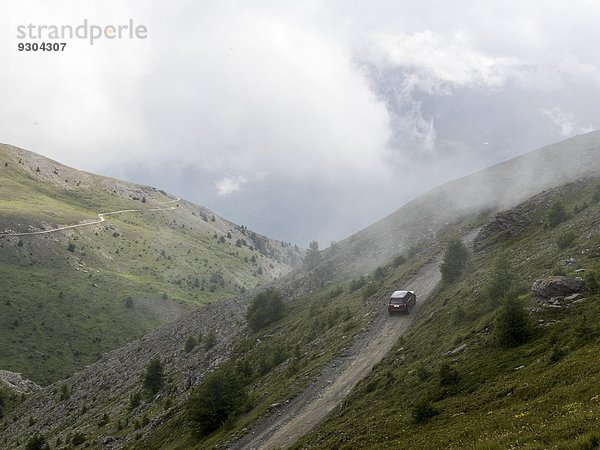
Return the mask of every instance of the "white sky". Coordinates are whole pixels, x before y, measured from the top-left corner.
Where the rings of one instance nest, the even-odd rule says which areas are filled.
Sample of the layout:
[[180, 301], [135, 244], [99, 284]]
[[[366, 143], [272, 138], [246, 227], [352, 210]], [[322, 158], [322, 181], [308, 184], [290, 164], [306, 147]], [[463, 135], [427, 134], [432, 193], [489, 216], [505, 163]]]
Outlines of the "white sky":
[[[444, 181], [555, 140], [600, 127], [600, 53], [597, 49], [600, 0], [546, 1], [331, 1], [128, 1], [2, 0], [0, 54], [5, 62], [0, 69], [0, 141], [20, 146], [84, 170], [122, 177], [167, 189], [267, 234], [304, 245], [315, 237], [324, 246], [380, 218], [416, 195]], [[131, 20], [148, 27], [148, 40], [101, 40], [91, 46], [84, 40], [69, 41], [64, 53], [17, 53], [17, 25], [80, 25], [84, 20], [97, 25], [125, 24]]]

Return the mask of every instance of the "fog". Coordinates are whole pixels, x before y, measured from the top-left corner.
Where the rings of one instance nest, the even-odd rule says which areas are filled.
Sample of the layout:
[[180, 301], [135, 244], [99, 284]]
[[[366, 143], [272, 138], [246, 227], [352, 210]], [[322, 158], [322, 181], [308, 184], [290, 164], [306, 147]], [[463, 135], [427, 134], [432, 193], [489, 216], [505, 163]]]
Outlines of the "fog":
[[[472, 2], [310, 1], [306, 2], [256, 1], [197, 2], [178, 0], [166, 3], [135, 1], [48, 2], [28, 0], [2, 4], [7, 13], [0, 20], [4, 34], [0, 50], [8, 63], [1, 68], [0, 141], [32, 150], [77, 168], [156, 186], [214, 210], [218, 214], [270, 236], [306, 246], [311, 239], [318, 239], [323, 247], [365, 227], [437, 185], [550, 143], [600, 127], [600, 54], [595, 48], [600, 7], [595, 1], [503, 2]], [[123, 40], [69, 43], [65, 54], [18, 54], [15, 49], [18, 24], [78, 24], [85, 18], [97, 24], [123, 24], [132, 19], [148, 28], [148, 40], [138, 41]]]

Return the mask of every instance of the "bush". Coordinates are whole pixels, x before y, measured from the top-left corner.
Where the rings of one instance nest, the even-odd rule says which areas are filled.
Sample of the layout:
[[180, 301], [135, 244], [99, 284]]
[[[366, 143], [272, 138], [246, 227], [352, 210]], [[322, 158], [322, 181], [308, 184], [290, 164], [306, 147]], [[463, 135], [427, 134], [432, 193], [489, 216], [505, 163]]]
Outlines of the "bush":
[[371, 282], [367, 284], [367, 285], [364, 289], [362, 294], [363, 300], [367, 300], [378, 291], [379, 286], [376, 282]]
[[191, 352], [195, 347], [197, 344], [197, 343], [196, 339], [192, 336], [188, 336], [188, 337], [186, 340], [184, 347], [184, 351], [187, 353]]
[[149, 393], [154, 394], [158, 392], [163, 385], [164, 381], [163, 369], [162, 364], [159, 358], [153, 358], [148, 365], [145, 372], [143, 386]]
[[393, 260], [392, 264], [394, 267], [398, 267], [404, 264], [407, 260], [405, 256], [403, 255], [397, 255]]
[[496, 322], [496, 336], [500, 345], [506, 348], [516, 347], [526, 342], [531, 336], [531, 327], [528, 315], [521, 303], [513, 292], [505, 298], [504, 303], [498, 315]]
[[418, 424], [423, 423], [427, 421], [431, 418], [439, 414], [439, 411], [434, 407], [429, 399], [425, 398], [421, 398], [413, 407], [412, 414], [413, 422]]
[[382, 267], [380, 266], [376, 268], [374, 272], [373, 277], [376, 280], [382, 280], [385, 276], [385, 269]]
[[319, 245], [317, 241], [312, 241], [309, 245], [309, 249], [307, 250], [306, 255], [304, 259], [304, 264], [309, 271], [319, 265], [322, 259], [321, 254], [319, 250]]
[[568, 212], [567, 214], [566, 210], [563, 205], [560, 201], [556, 201], [552, 206], [548, 214], [548, 224], [550, 228], [553, 228], [569, 219]]
[[351, 293], [361, 288], [367, 283], [367, 279], [366, 278], [361, 276], [360, 278], [352, 280], [349, 285], [349, 292]]
[[284, 314], [284, 304], [279, 291], [272, 289], [268, 289], [258, 294], [253, 300], [248, 309], [246, 316], [249, 328], [255, 332], [281, 319]]
[[440, 386], [444, 387], [445, 386], [449, 386], [457, 384], [460, 380], [460, 375], [457, 369], [451, 366], [447, 363], [443, 363], [439, 368], [438, 373]]
[[71, 252], [75, 252], [76, 247], [74, 243], [69, 243], [67, 249], [67, 250]]
[[509, 292], [513, 290], [516, 278], [509, 261], [507, 257], [504, 255], [498, 258], [495, 263], [493, 268], [492, 277], [485, 288], [485, 292], [490, 300], [497, 301], [501, 299]]
[[462, 275], [469, 257], [469, 252], [467, 248], [460, 238], [454, 237], [448, 242], [441, 267], [442, 279], [446, 283], [455, 281]]
[[594, 295], [595, 294], [600, 294], [600, 283], [597, 276], [595, 272], [591, 271], [590, 271], [586, 273], [585, 278], [585, 285], [586, 291], [590, 294]]
[[81, 432], [76, 432], [73, 436], [72, 441], [71, 441], [74, 447], [75, 446], [83, 444], [86, 440], [86, 435]]
[[234, 417], [243, 410], [247, 403], [247, 398], [241, 377], [233, 367], [226, 365], [209, 374], [201, 385], [195, 388], [186, 404], [186, 413], [192, 429], [200, 437], [204, 437], [220, 428], [223, 424]]
[[37, 435], [29, 439], [25, 447], [25, 450], [49, 450], [50, 448], [45, 439], [43, 435]]
[[216, 345], [217, 341], [217, 337], [215, 333], [211, 330], [206, 336], [204, 339], [204, 348], [207, 352], [209, 350]]
[[575, 241], [576, 237], [575, 233], [574, 233], [570, 231], [569, 232], [565, 232], [563, 233], [558, 237], [556, 242], [559, 249], [565, 249], [570, 248], [574, 241]]

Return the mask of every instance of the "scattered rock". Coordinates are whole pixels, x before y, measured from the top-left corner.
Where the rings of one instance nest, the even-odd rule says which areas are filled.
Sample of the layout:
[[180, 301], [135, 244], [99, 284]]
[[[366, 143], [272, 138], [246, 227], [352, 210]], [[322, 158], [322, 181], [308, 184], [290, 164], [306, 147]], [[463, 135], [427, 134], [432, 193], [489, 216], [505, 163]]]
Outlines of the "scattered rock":
[[10, 390], [19, 393], [30, 394], [38, 391], [43, 388], [32, 381], [25, 378], [23, 378], [21, 374], [3, 370], [0, 370], [0, 385], [4, 386]]
[[467, 348], [467, 344], [465, 343], [450, 351], [445, 352], [444, 354], [447, 356], [449, 356], [457, 354], [464, 352]]
[[563, 298], [572, 294], [582, 292], [585, 286], [583, 280], [580, 278], [576, 278], [561, 276], [552, 276], [550, 277], [536, 280], [532, 286], [532, 290], [539, 296], [544, 298], [551, 299], [555, 297], [559, 297]]
[[565, 301], [572, 301], [577, 299], [582, 296], [581, 295], [580, 293], [577, 293], [573, 294], [564, 298]]

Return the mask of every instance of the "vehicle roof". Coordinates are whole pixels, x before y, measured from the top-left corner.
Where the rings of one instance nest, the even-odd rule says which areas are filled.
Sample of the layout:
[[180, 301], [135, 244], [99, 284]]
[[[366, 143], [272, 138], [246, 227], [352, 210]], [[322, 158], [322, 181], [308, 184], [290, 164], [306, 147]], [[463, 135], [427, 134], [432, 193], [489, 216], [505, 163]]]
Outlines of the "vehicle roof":
[[396, 292], [395, 290], [391, 296], [391, 298], [404, 298], [409, 292], [413, 294], [414, 294], [414, 291], [398, 290]]

